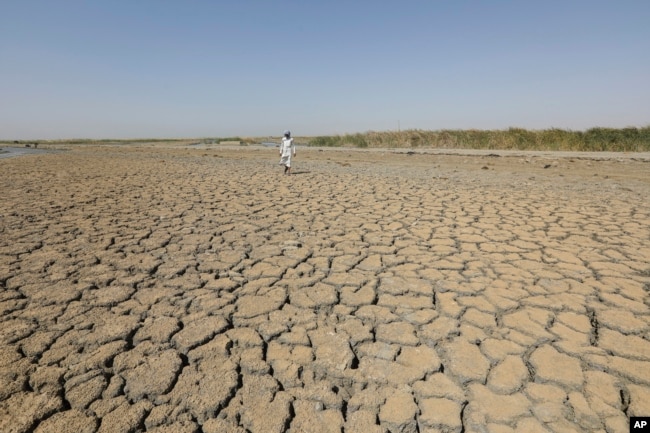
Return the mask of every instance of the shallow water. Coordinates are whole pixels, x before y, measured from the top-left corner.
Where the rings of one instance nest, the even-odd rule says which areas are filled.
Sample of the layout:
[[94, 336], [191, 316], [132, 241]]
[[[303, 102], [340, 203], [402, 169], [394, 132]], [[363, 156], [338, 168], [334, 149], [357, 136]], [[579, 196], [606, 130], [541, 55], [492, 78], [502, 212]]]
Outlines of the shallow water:
[[41, 154], [51, 152], [51, 150], [39, 149], [29, 148], [21, 147], [23, 148], [11, 147], [4, 147], [0, 149], [0, 158], [6, 158], [30, 154]]

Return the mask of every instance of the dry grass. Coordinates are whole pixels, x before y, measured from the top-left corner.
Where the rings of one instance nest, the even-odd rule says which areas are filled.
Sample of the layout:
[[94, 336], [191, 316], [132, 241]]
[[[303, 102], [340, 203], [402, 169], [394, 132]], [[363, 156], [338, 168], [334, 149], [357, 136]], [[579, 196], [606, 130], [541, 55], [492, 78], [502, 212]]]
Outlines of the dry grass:
[[[297, 144], [324, 147], [394, 148], [484, 149], [505, 150], [533, 150], [645, 152], [650, 151], [650, 125], [642, 128], [631, 127], [618, 129], [610, 128], [592, 128], [585, 131], [575, 131], [559, 129], [531, 130], [519, 128], [510, 128], [506, 130], [438, 130], [434, 131], [417, 129], [400, 131], [371, 131], [364, 133], [311, 137], [295, 137]], [[279, 142], [280, 137], [215, 137], [187, 139], [79, 139], [57, 140], [1, 141], [0, 142], [16, 145], [39, 144], [56, 145], [60, 144], [95, 145], [109, 145], [132, 144], [145, 145], [166, 143], [181, 146], [200, 144], [217, 144], [223, 142], [238, 142], [243, 146], [266, 142]]]
[[650, 151], [650, 126], [643, 128], [625, 128], [621, 129], [603, 128], [593, 128], [586, 131], [572, 131], [559, 129], [529, 130], [518, 128], [510, 128], [506, 130], [446, 130], [432, 131], [418, 130], [371, 132], [360, 134], [315, 137], [309, 140], [309, 144], [315, 146], [346, 146], [380, 148], [413, 148], [418, 147], [441, 148], [536, 150], [597, 151]]

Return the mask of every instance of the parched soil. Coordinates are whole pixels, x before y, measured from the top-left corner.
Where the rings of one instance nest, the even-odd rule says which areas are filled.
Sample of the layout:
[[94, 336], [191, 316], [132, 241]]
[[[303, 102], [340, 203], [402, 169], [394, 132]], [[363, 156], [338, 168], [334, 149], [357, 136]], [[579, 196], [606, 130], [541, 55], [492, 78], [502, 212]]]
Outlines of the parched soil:
[[628, 432], [630, 416], [650, 416], [650, 161], [630, 155], [600, 158], [555, 154], [465, 153], [447, 154], [337, 149], [298, 149], [293, 176], [283, 176], [276, 149], [256, 147], [226, 148], [177, 148], [161, 146], [74, 146], [63, 152], [0, 159], [0, 432], [348, 433], [519, 432]]

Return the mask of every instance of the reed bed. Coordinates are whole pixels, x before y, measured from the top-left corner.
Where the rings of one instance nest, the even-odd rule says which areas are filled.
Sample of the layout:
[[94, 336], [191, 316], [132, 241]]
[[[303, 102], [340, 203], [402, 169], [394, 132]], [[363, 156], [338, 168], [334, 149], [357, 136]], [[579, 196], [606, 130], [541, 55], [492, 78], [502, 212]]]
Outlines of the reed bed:
[[506, 130], [440, 130], [436, 131], [414, 130], [375, 132], [313, 137], [307, 143], [312, 146], [376, 148], [447, 148], [517, 150], [554, 150], [577, 151], [609, 151], [634, 152], [650, 151], [650, 126], [642, 128], [631, 127], [619, 129], [609, 128], [592, 128], [585, 131], [575, 131], [559, 129], [533, 130], [518, 128], [510, 128]]
[[[378, 131], [340, 135], [309, 137], [296, 137], [297, 144], [321, 147], [395, 148], [415, 148], [523, 150], [646, 152], [650, 151], [650, 126], [640, 128], [632, 127], [618, 129], [597, 127], [582, 131], [574, 131], [555, 128], [542, 130], [529, 130], [521, 128], [511, 128], [504, 130], [438, 130], [434, 131], [415, 129], [400, 131]], [[80, 145], [125, 144], [145, 144], [168, 143], [182, 145], [205, 144], [217, 144], [221, 142], [238, 142], [244, 146], [268, 141], [279, 142], [279, 137], [235, 137], [221, 137], [173, 139], [160, 138], [140, 139], [77, 139], [55, 140], [0, 140], [0, 144], [24, 145], [41, 144], [75, 144]]]

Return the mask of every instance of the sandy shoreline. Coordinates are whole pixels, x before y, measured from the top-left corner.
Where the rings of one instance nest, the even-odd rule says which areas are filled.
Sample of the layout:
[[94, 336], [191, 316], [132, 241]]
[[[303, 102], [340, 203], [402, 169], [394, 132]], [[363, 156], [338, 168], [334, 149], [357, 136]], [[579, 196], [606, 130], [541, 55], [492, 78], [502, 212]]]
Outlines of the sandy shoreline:
[[178, 148], [158, 146], [68, 146], [64, 152], [0, 160], [2, 195], [0, 213], [0, 432], [329, 432], [628, 431], [628, 416], [650, 416], [650, 156], [646, 154], [601, 155], [515, 152], [324, 149], [299, 148], [292, 176], [282, 176], [276, 149], [261, 147]]

